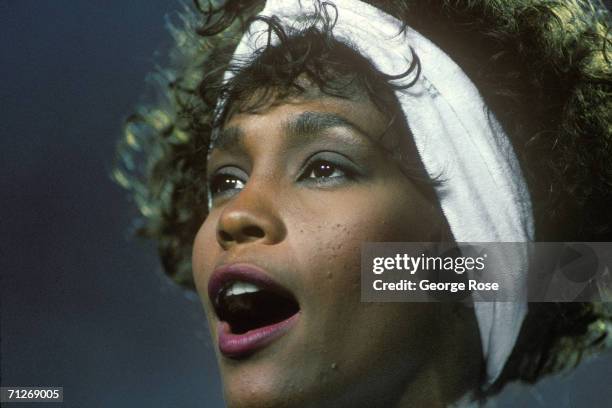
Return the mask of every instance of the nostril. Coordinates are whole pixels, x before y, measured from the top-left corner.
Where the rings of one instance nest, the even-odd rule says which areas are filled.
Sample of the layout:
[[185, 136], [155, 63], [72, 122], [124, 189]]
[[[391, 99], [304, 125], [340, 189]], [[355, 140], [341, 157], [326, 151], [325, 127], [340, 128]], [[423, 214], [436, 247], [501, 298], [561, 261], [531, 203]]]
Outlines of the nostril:
[[219, 230], [218, 233], [222, 241], [226, 242], [231, 241], [233, 241], [233, 239], [232, 235], [226, 232], [227, 231]]
[[218, 234], [220, 241], [225, 242], [241, 241], [245, 240], [258, 239], [265, 237], [265, 233], [263, 229], [257, 226], [247, 226], [242, 228], [240, 232], [236, 235], [230, 233], [224, 230], [219, 230]]
[[243, 229], [243, 231], [244, 235], [255, 238], [263, 238], [265, 235], [264, 231], [260, 227], [254, 226], [248, 226]]

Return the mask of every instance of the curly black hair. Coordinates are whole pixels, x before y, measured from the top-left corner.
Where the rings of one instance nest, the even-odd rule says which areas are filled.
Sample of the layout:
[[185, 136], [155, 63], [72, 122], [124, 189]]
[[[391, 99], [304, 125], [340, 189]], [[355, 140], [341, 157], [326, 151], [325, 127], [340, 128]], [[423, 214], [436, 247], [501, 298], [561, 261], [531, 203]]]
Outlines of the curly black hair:
[[[584, 0], [553, 1], [543, 0], [411, 0], [395, 1], [372, 0], [368, 1], [428, 37], [455, 60], [478, 87], [485, 100], [511, 138], [531, 192], [536, 226], [536, 241], [612, 241], [612, 137], [610, 117], [612, 113], [609, 14], [605, 8]], [[285, 33], [271, 18], [267, 20], [272, 30], [285, 41], [263, 53], [257, 65], [230, 67], [232, 53], [247, 25], [263, 6], [263, 1], [241, 0], [185, 6], [178, 23], [169, 27], [177, 43], [170, 53], [170, 67], [153, 76], [160, 94], [156, 101], [142, 106], [127, 120], [124, 137], [119, 144], [118, 164], [112, 177], [131, 192], [142, 215], [141, 235], [157, 240], [165, 271], [178, 283], [193, 289], [190, 260], [193, 237], [207, 215], [206, 178], [206, 154], [212, 134], [224, 116], [215, 117], [215, 106], [220, 97], [237, 102], [261, 88], [285, 92], [302, 92], [296, 79], [303, 73], [324, 92], [343, 95], [346, 79], [364, 89], [377, 105], [390, 108], [390, 123], [400, 126], [390, 91], [389, 79], [366, 62], [343, 64], [342, 60], [360, 58], [351, 48], [333, 41], [324, 27], [334, 26], [323, 6], [316, 17], [327, 21], [322, 30], [309, 25], [300, 32]], [[487, 395], [496, 392], [511, 380], [534, 382], [544, 375], [575, 365], [583, 355], [609, 344], [612, 324], [610, 305], [598, 303], [532, 303], [515, 349], [498, 381], [487, 390]], [[223, 73], [230, 68], [240, 73], [231, 84], [222, 82]]]

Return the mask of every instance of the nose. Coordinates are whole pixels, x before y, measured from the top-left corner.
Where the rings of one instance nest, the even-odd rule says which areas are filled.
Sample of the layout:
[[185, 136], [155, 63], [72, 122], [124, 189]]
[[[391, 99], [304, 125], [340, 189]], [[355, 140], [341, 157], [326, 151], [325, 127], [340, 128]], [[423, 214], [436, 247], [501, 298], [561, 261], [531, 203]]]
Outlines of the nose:
[[257, 191], [247, 186], [232, 199], [223, 210], [219, 218], [217, 226], [217, 240], [222, 248], [227, 249], [235, 245], [255, 242], [270, 245], [275, 244], [283, 240], [286, 233], [285, 224], [278, 214], [275, 206], [269, 201], [269, 195], [262, 191]]

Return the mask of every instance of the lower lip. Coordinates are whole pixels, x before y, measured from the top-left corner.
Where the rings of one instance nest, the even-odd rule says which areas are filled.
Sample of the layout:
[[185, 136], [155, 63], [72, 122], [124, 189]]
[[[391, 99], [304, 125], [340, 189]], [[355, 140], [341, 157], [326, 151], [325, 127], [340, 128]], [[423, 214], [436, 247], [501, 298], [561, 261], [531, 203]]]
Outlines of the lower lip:
[[289, 331], [298, 319], [299, 312], [285, 320], [268, 326], [251, 330], [241, 334], [237, 334], [231, 333], [229, 324], [226, 322], [219, 322], [218, 327], [218, 342], [220, 351], [225, 357], [237, 358], [246, 356], [266, 346]]

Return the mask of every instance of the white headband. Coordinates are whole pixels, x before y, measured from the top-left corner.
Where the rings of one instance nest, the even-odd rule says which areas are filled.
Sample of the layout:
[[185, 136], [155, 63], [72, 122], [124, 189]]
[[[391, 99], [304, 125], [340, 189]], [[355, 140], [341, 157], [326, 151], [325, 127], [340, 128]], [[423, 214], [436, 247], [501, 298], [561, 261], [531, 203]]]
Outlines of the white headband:
[[[410, 27], [401, 32], [402, 22], [376, 8], [358, 0], [331, 0], [337, 11], [337, 20], [333, 30], [334, 38], [350, 45], [371, 61], [378, 70], [391, 76], [405, 72], [413, 58], [411, 47], [419, 58], [422, 70], [415, 83], [409, 88], [395, 92], [412, 133], [421, 159], [430, 177], [440, 177], [443, 181], [435, 190], [456, 242], [524, 242], [533, 240], [533, 218], [529, 194], [512, 146], [500, 125], [487, 108], [476, 87], [460, 68], [439, 48]], [[514, 346], [527, 310], [526, 301], [516, 302], [475, 302], [475, 312], [479, 327], [489, 383], [493, 382], [500, 374]], [[260, 15], [277, 17], [285, 28], [298, 28], [304, 25], [304, 17], [315, 13], [318, 2], [314, 0], [268, 0]], [[527, 253], [518, 252], [506, 257], [495, 272], [497, 281], [506, 288], [514, 288], [513, 293], [525, 293], [527, 265]], [[234, 54], [234, 60], [246, 61], [253, 59], [256, 51], [266, 46], [268, 41], [268, 26], [264, 21], [254, 21], [241, 40]], [[414, 75], [392, 81], [396, 85], [407, 84], [414, 80]], [[225, 101], [220, 99], [216, 112], [221, 112]], [[227, 71], [224, 80], [229, 80], [234, 73]], [[272, 43], [279, 42], [273, 35]]]

